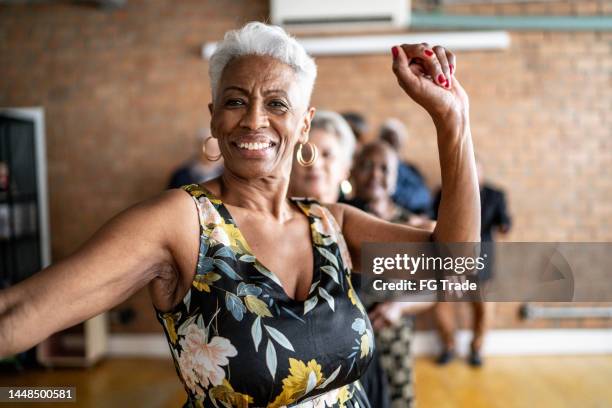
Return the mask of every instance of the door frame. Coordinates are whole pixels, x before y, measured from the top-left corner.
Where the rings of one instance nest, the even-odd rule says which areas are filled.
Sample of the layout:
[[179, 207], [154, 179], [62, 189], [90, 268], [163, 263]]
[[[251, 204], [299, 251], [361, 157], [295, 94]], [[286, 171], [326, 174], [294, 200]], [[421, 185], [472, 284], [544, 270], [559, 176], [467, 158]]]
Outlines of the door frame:
[[45, 129], [45, 120], [44, 109], [41, 107], [25, 107], [21, 108], [0, 108], [0, 114], [18, 119], [30, 121], [34, 123], [35, 151], [36, 163], [39, 224], [42, 268], [44, 268], [51, 264], [51, 247], [49, 221], [48, 202], [46, 146]]

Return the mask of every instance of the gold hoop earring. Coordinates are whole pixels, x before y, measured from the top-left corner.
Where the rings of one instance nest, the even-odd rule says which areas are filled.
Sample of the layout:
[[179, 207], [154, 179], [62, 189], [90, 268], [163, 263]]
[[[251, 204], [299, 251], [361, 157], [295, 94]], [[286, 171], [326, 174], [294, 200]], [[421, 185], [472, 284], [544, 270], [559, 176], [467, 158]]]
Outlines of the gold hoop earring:
[[[298, 149], [296, 153], [296, 158], [299, 164], [305, 167], [308, 167], [313, 165], [316, 160], [318, 156], [318, 150], [317, 146], [309, 142], [308, 142], [304, 144], [300, 142]], [[304, 160], [302, 153], [302, 149], [304, 145], [308, 145], [311, 151], [311, 157], [309, 161]]]
[[209, 141], [209, 140], [213, 139], [213, 136], [208, 136], [204, 141], [202, 149], [205, 156], [209, 161], [218, 161], [221, 157], [222, 155], [220, 154], [216, 156], [212, 156], [212, 157], [207, 154], [206, 153], [206, 146]]

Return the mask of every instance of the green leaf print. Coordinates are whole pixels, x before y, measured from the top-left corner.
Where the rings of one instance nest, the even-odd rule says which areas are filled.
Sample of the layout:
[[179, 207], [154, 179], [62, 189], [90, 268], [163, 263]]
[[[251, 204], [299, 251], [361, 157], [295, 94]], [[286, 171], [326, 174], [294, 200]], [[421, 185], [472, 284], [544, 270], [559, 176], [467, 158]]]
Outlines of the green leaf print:
[[335, 311], [335, 302], [333, 298], [324, 288], [320, 287], [319, 288], [319, 295], [326, 300], [332, 311]]
[[245, 254], [241, 256], [240, 256], [239, 260], [243, 262], [246, 262], [251, 263], [255, 262], [256, 258], [252, 255]]
[[225, 246], [217, 250], [213, 256], [215, 258], [221, 257], [230, 258], [235, 260], [235, 254], [229, 247]]
[[246, 308], [239, 297], [229, 292], [226, 292], [226, 306], [233, 316], [237, 321], [241, 321], [246, 310]]
[[254, 262], [254, 267], [263, 275], [267, 277], [273, 281], [277, 284], [282, 287], [282, 285], [279, 279], [273, 273], [269, 271], [264, 267], [259, 264], [260, 263]]
[[262, 293], [262, 289], [252, 284], [247, 284], [243, 282], [240, 282], [237, 288], [237, 295], [240, 296], [245, 296], [249, 295], [258, 296]]
[[280, 331], [273, 327], [266, 325], [264, 325], [264, 327], [270, 336], [279, 344], [286, 349], [287, 349], [294, 352], [295, 351], [291, 343], [287, 338], [287, 337], [280, 332]]
[[255, 348], [255, 351], [258, 352], [258, 348], [262, 338], [261, 317], [257, 317], [254, 322], [251, 329], [251, 333], [253, 340]]
[[318, 246], [316, 247], [320, 254], [327, 259], [330, 263], [334, 265], [336, 269], [339, 269], [339, 266], [336, 257], [328, 250], [324, 248]]
[[315, 307], [318, 302], [318, 297], [314, 296], [313, 297], [309, 299], [304, 302], [304, 312], [303, 314], [305, 315], [311, 310]]
[[323, 389], [329, 385], [338, 375], [340, 371], [342, 366], [341, 365], [337, 367], [337, 368], [324, 382], [317, 387], [317, 389]]
[[327, 274], [338, 284], [339, 284], [338, 274], [337, 269], [330, 265], [325, 265], [320, 268], [323, 272]]
[[214, 261], [214, 265], [216, 266], [218, 270], [225, 274], [228, 278], [235, 280], [242, 280], [242, 277], [237, 274], [226, 262], [220, 259], [215, 259]]
[[271, 341], [269, 339], [267, 343], [266, 356], [266, 363], [269, 370], [274, 380], [275, 376], [277, 365], [277, 360], [276, 351]]

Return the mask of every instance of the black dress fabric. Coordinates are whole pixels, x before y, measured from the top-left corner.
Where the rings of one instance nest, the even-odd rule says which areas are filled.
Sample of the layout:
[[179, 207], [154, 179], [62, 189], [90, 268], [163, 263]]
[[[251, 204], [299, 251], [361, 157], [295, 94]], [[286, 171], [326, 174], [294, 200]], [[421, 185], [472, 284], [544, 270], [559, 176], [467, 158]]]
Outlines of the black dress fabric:
[[285, 292], [278, 277], [258, 261], [223, 202], [197, 184], [182, 187], [194, 198], [199, 216], [201, 232], [197, 269], [190, 289], [182, 301], [172, 310], [167, 312], [157, 311], [157, 316], [164, 329], [178, 374], [188, 395], [187, 407], [249, 407], [350, 408], [371, 408], [359, 380], [367, 367], [374, 351], [374, 338], [368, 317], [351, 284], [351, 261], [339, 227], [326, 208], [311, 200], [292, 199], [310, 221], [314, 261], [313, 283], [306, 301], [293, 300]]

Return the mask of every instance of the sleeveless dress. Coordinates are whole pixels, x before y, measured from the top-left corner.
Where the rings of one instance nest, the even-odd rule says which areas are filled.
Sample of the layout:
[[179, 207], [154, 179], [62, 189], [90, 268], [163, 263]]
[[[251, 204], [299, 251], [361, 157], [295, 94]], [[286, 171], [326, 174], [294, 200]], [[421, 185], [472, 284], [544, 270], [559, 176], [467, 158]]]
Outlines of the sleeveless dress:
[[[195, 200], [200, 222], [200, 245], [195, 276], [185, 298], [169, 312], [156, 311], [157, 317], [164, 330], [178, 374], [188, 395], [185, 407], [346, 408], [371, 408], [358, 380], [367, 367], [373, 353], [374, 337], [367, 315], [351, 284], [351, 261], [338, 224], [326, 208], [309, 199], [291, 199], [309, 218], [314, 259], [313, 281], [306, 301], [293, 300], [285, 292], [278, 277], [258, 261], [223, 203], [207, 190], [196, 184], [182, 187]], [[287, 252], [278, 256], [292, 256]]]

